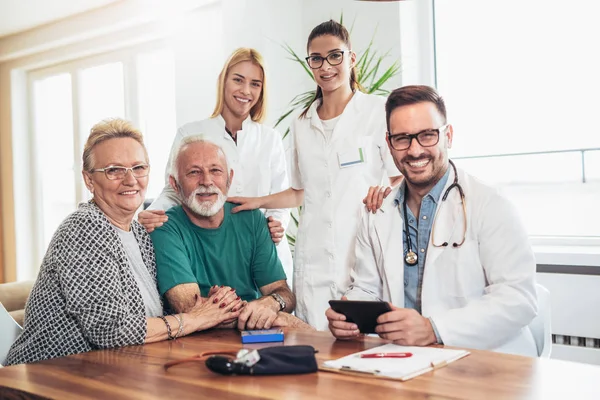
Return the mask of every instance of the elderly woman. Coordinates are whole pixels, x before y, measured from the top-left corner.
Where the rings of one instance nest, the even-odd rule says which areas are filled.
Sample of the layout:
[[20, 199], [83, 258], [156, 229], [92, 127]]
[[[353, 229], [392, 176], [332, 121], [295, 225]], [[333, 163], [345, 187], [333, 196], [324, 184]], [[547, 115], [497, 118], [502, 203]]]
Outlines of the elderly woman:
[[83, 179], [94, 197], [90, 202], [84, 203], [61, 224], [51, 241], [26, 307], [23, 332], [10, 349], [6, 361], [7, 365], [33, 362], [98, 349], [154, 342], [178, 337], [234, 320], [238, 317], [243, 304], [231, 287], [212, 288], [207, 299], [196, 298], [195, 306], [187, 313], [164, 316], [161, 301], [157, 290], [155, 257], [151, 240], [143, 227], [133, 219], [145, 196], [149, 171], [148, 158], [141, 133], [124, 120], [114, 119], [101, 122], [93, 127], [84, 148], [83, 159]]

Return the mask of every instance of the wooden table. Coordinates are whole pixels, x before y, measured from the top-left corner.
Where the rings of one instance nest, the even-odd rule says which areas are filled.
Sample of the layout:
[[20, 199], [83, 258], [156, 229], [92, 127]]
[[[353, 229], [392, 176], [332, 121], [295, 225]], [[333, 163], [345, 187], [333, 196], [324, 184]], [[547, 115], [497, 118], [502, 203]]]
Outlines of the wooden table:
[[[189, 357], [209, 350], [240, 349], [240, 334], [232, 330], [199, 333], [173, 341], [92, 352], [26, 365], [19, 365], [0, 369], [0, 398], [101, 398], [114, 400], [124, 398], [149, 398], [170, 399], [196, 398], [220, 400], [249, 398], [276, 399], [324, 398], [329, 399], [361, 399], [370, 400], [387, 398], [402, 399], [557, 399], [600, 399], [600, 367], [556, 360], [538, 359], [474, 350], [472, 354], [445, 367], [405, 382], [351, 376], [327, 372], [302, 375], [272, 376], [220, 376], [209, 371], [202, 362], [180, 364], [165, 371], [163, 366], [167, 361]], [[336, 358], [383, 344], [383, 339], [369, 337], [359, 341], [337, 341], [327, 332], [287, 331], [285, 344], [310, 344], [320, 351], [316, 356], [321, 361]]]

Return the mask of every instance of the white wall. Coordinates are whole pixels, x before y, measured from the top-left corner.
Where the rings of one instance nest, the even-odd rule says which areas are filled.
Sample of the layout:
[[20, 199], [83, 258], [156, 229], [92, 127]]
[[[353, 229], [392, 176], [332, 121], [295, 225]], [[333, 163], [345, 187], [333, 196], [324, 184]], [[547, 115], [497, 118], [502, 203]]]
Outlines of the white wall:
[[[221, 6], [218, 2], [209, 6], [194, 10], [178, 21], [179, 26], [171, 40], [175, 59], [176, 117], [178, 126], [188, 122], [209, 116], [214, 106], [217, 77], [226, 54], [222, 46], [223, 26], [221, 19]], [[175, 134], [171, 131], [170, 136]]]

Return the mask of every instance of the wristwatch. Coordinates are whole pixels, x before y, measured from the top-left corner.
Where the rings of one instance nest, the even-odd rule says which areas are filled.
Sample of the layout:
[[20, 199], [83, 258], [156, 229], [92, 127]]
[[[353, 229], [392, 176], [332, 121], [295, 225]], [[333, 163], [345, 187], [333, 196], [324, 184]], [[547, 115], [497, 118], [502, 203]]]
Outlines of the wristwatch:
[[286, 306], [286, 303], [282, 296], [276, 293], [271, 293], [270, 295], [279, 303], [280, 309], [279, 311], [284, 310]]

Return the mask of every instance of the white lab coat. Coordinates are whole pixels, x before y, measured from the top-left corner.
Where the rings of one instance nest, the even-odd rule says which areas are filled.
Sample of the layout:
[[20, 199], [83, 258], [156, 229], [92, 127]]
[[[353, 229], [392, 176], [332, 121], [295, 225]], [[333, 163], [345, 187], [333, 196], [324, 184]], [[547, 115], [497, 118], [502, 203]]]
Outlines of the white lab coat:
[[[385, 142], [385, 98], [356, 92], [340, 117], [329, 140], [325, 136], [320, 118], [317, 113], [318, 101], [312, 104], [306, 117], [297, 119], [292, 126], [293, 147], [291, 165], [292, 188], [304, 190], [304, 203], [296, 240], [294, 272], [294, 290], [297, 300], [296, 315], [319, 330], [327, 330], [326, 310], [330, 299], [339, 299], [348, 287], [350, 270], [354, 262], [354, 248], [362, 201], [371, 185], [389, 184], [388, 177], [400, 176]], [[344, 168], [340, 168], [338, 155], [348, 152], [358, 152], [359, 147], [363, 152], [365, 162]]]
[[[178, 147], [184, 137], [194, 135], [202, 134], [221, 145], [230, 163], [229, 168], [234, 169], [234, 175], [229, 191], [229, 196], [238, 196], [257, 197], [279, 192], [289, 188], [289, 183], [286, 158], [281, 136], [277, 131], [264, 125], [253, 121], [249, 117], [242, 123], [242, 130], [237, 132], [237, 145], [226, 131], [224, 119], [220, 116], [186, 124], [179, 128], [175, 137], [171, 151]], [[160, 195], [149, 208], [166, 210], [180, 203], [176, 194], [169, 184], [171, 154], [168, 161], [165, 174], [165, 187]], [[276, 248], [291, 287], [292, 283], [293, 267], [293, 262], [288, 242], [285, 236]], [[263, 210], [266, 217], [272, 216], [282, 222], [282, 226], [286, 229], [289, 222], [289, 209]]]
[[[464, 190], [467, 208], [467, 238], [462, 246], [455, 248], [451, 245], [462, 240], [464, 221], [458, 189], [453, 189], [445, 202], [438, 204], [435, 223], [435, 244], [450, 242], [448, 247], [434, 247], [430, 238], [427, 252], [422, 285], [422, 315], [432, 319], [444, 344], [460, 347], [491, 350], [537, 357], [536, 345], [528, 325], [537, 313], [535, 282], [536, 263], [527, 235], [511, 203], [494, 189], [458, 169], [459, 183]], [[399, 307], [404, 307], [403, 219], [394, 202], [399, 186], [386, 198], [382, 207], [376, 214], [363, 211], [356, 247], [356, 265], [352, 272], [352, 283], [347, 293], [348, 299], [377, 300], [388, 301]], [[453, 183], [454, 175], [452, 170], [445, 189]]]

